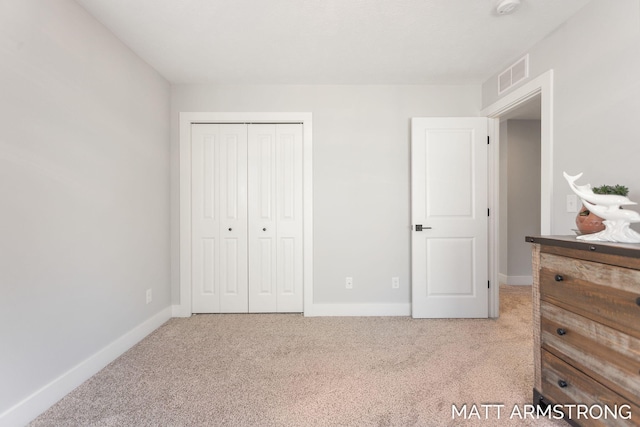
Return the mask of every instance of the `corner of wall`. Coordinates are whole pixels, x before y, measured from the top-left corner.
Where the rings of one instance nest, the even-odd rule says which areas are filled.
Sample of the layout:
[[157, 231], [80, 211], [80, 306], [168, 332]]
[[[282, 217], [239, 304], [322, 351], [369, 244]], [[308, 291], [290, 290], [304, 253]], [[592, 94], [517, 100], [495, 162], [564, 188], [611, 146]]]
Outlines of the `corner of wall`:
[[171, 318], [172, 307], [167, 307], [141, 323], [94, 354], [33, 393], [4, 412], [0, 414], [0, 426], [14, 426], [27, 424], [65, 396], [154, 331]]

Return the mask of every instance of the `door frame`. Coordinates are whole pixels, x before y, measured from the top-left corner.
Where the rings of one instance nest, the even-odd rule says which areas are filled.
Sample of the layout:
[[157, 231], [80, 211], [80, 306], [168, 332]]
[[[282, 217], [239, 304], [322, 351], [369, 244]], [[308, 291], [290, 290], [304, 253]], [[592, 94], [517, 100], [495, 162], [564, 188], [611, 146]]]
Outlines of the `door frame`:
[[180, 272], [179, 276], [180, 302], [173, 310], [173, 317], [188, 317], [192, 315], [192, 285], [191, 268], [192, 264], [191, 247], [192, 243], [191, 234], [191, 124], [197, 124], [236, 123], [259, 124], [301, 123], [303, 127], [303, 312], [307, 313], [311, 309], [313, 302], [313, 220], [312, 149], [312, 113], [308, 112], [181, 112], [179, 116], [179, 129], [180, 135], [179, 142], [180, 154], [179, 187], [180, 201], [180, 245]]
[[499, 281], [498, 277], [499, 269], [499, 230], [498, 226], [500, 218], [499, 211], [500, 190], [499, 171], [499, 155], [500, 139], [499, 135], [500, 117], [508, 113], [537, 95], [541, 96], [541, 235], [550, 235], [552, 230], [553, 188], [553, 70], [551, 69], [506, 95], [481, 111], [481, 115], [489, 118], [489, 133], [491, 140], [489, 148], [489, 205], [492, 213], [489, 218], [489, 268], [490, 282], [496, 284], [490, 288], [489, 301], [489, 316], [496, 319], [499, 315]]

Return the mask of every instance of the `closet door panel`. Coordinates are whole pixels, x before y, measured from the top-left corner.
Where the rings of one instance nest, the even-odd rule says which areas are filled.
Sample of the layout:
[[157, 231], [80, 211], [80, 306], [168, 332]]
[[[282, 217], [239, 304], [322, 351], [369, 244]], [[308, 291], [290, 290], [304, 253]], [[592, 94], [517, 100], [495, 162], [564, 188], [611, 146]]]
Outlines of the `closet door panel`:
[[249, 194], [249, 312], [277, 312], [276, 262], [277, 258], [276, 235], [276, 224], [275, 220], [277, 199], [276, 186], [276, 125], [249, 125], [248, 136], [249, 153], [248, 160]]
[[219, 197], [219, 171], [216, 165], [219, 160], [219, 125], [192, 125], [192, 213], [192, 311], [199, 313], [212, 313], [219, 312], [220, 308], [219, 288], [220, 280], [219, 257], [219, 230], [220, 226], [219, 213], [220, 202]]
[[247, 273], [248, 263], [247, 230], [247, 134], [246, 125], [241, 124], [237, 125], [221, 125], [221, 161], [219, 166], [221, 174], [221, 238], [220, 253], [221, 277], [220, 312], [229, 313], [248, 312], [248, 277]]
[[246, 125], [192, 124], [192, 311], [198, 313], [248, 312], [247, 241], [247, 168], [246, 164], [247, 148]]
[[278, 124], [276, 128], [276, 190], [277, 196], [276, 211], [277, 233], [277, 312], [303, 312], [303, 224], [303, 179], [302, 124]]

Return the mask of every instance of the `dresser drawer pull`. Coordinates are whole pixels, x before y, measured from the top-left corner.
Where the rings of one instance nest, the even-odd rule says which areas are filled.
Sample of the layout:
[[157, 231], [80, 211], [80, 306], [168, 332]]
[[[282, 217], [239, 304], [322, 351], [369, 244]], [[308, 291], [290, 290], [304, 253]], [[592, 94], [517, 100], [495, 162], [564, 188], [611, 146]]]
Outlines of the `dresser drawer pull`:
[[559, 380], [558, 383], [559, 387], [564, 388], [565, 388], [569, 385], [568, 384], [567, 382], [563, 380]]
[[564, 280], [564, 277], [562, 275], [558, 274], [556, 274], [555, 277], [555, 281], [559, 282]]
[[557, 332], [558, 335], [562, 336], [566, 334], [567, 333], [565, 329], [561, 328], [558, 328], [556, 332]]

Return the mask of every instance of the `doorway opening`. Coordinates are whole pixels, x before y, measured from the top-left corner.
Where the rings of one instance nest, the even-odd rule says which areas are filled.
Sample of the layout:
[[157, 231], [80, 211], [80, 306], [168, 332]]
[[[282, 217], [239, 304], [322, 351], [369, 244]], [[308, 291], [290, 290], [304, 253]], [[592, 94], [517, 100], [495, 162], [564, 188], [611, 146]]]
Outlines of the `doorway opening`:
[[[501, 192], [501, 185], [505, 177], [501, 179], [500, 156], [501, 139], [500, 128], [501, 119], [522, 113], [528, 107], [534, 109], [539, 99], [540, 122], [539, 181], [539, 220], [540, 224], [539, 235], [550, 235], [552, 229], [553, 173], [553, 70], [550, 70], [516, 89], [483, 110], [481, 114], [491, 119], [489, 132], [491, 137], [489, 165], [489, 204], [492, 214], [489, 218], [489, 274], [491, 283], [496, 284], [490, 288], [489, 303], [489, 316], [495, 318], [499, 317], [499, 293], [501, 250], [504, 245], [501, 241], [504, 237], [505, 232], [500, 230], [503, 219], [500, 207], [506, 195]], [[513, 237], [524, 241], [525, 235]], [[509, 238], [507, 230], [506, 237]]]
[[540, 234], [540, 170], [541, 96], [537, 95], [500, 117], [499, 177], [500, 183], [500, 204], [499, 208], [501, 221], [498, 227], [499, 240], [498, 251], [498, 277], [499, 285], [529, 285], [533, 284], [531, 254], [531, 245], [524, 240], [523, 236]]

